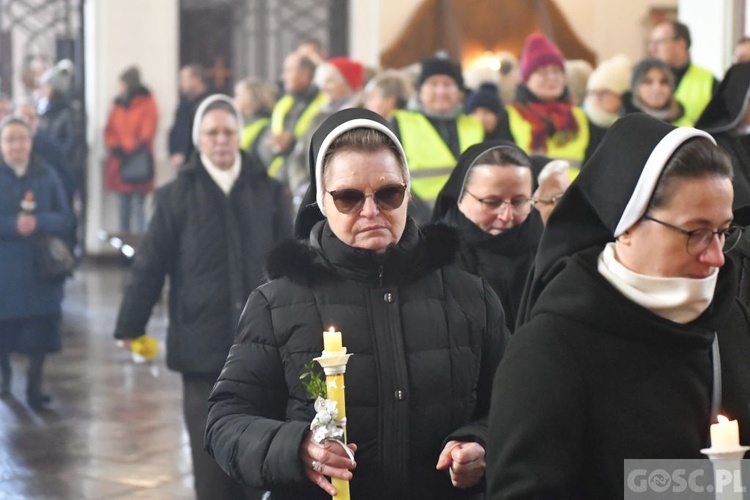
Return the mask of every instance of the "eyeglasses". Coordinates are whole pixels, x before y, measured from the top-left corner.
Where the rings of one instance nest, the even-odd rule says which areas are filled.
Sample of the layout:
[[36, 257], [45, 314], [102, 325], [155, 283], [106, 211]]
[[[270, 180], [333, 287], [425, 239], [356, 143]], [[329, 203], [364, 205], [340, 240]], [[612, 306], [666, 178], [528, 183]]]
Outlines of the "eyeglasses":
[[367, 194], [362, 191], [355, 189], [343, 189], [326, 192], [331, 195], [335, 206], [338, 211], [343, 214], [350, 214], [361, 210], [367, 197], [372, 197], [375, 203], [380, 210], [387, 211], [395, 210], [401, 206], [405, 198], [406, 185], [403, 183], [400, 184], [388, 185], [375, 190], [372, 194]]
[[717, 236], [723, 247], [723, 252], [727, 253], [737, 246], [741, 238], [742, 233], [742, 229], [739, 225], [732, 224], [728, 228], [715, 231], [703, 228], [690, 231], [684, 229], [644, 214], [643, 219], [655, 222], [687, 236], [687, 243], [686, 248], [688, 253], [692, 256], [697, 257], [707, 250], [713, 241], [714, 236]]
[[511, 206], [510, 207], [514, 215], [519, 215], [527, 214], [530, 210], [532, 199], [524, 197], [514, 198], [509, 201], [498, 199], [479, 198], [467, 190], [464, 191], [479, 202], [484, 210], [489, 211], [495, 211], [502, 208], [505, 205]]
[[539, 204], [550, 205], [556, 206], [563, 196], [565, 192], [561, 192], [554, 195], [548, 199], [536, 198], [532, 198], [532, 204], [535, 205]]

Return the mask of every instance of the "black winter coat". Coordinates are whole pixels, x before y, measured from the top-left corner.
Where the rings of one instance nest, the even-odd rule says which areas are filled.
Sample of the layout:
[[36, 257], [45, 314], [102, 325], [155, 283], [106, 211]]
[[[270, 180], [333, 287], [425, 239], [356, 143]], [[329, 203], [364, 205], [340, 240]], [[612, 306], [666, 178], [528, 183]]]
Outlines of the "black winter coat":
[[299, 378], [305, 364], [322, 352], [322, 331], [333, 325], [342, 332], [344, 344], [352, 354], [346, 372], [348, 436], [358, 447], [351, 485], [352, 499], [475, 498], [481, 487], [462, 491], [452, 486], [447, 472], [434, 469], [439, 455], [447, 439], [485, 443], [489, 393], [492, 376], [503, 352], [506, 335], [501, 305], [489, 285], [478, 278], [446, 265], [456, 248], [445, 244], [446, 238], [427, 241], [410, 219], [399, 244], [380, 257], [370, 251], [353, 249], [337, 239], [323, 220], [312, 229], [310, 244], [295, 242], [279, 247], [268, 264], [272, 281], [253, 292], [242, 316], [238, 336], [210, 398], [206, 448], [230, 476], [252, 486], [271, 490], [274, 499], [327, 498], [324, 492], [306, 478], [298, 453], [315, 413]]
[[159, 299], [166, 275], [170, 281], [169, 306], [169, 325], [167, 339], [167, 363], [169, 368], [184, 373], [218, 376], [233, 342], [237, 323], [247, 297], [262, 281], [262, 267], [266, 255], [275, 244], [291, 235], [291, 219], [286, 191], [279, 182], [269, 178], [263, 167], [250, 161], [243, 153], [241, 174], [227, 197], [210, 177], [197, 153], [180, 172], [177, 179], [157, 191], [155, 211], [144, 240], [136, 255], [130, 283], [119, 312], [115, 334], [115, 338], [132, 338], [143, 334], [153, 307]]
[[571, 257], [566, 267], [546, 287], [535, 304], [529, 321], [516, 331], [496, 375], [490, 418], [490, 438], [487, 450], [488, 499], [608, 499], [623, 498], [623, 459], [703, 459], [700, 449], [707, 447], [713, 386], [711, 344], [717, 331], [721, 355], [722, 379], [722, 401], [720, 412], [740, 421], [740, 436], [750, 436], [750, 369], [747, 360], [750, 355], [750, 326], [746, 310], [735, 298], [736, 283], [730, 261], [721, 270], [712, 305], [698, 319], [684, 325], [667, 320], [626, 299], [596, 270], [600, 247], [592, 248]]

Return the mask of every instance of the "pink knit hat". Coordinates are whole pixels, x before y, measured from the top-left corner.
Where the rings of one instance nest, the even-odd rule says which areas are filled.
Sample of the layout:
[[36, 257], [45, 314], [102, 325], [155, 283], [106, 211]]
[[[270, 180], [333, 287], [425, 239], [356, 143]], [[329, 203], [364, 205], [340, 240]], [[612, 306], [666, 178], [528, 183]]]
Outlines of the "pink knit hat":
[[539, 33], [533, 33], [527, 37], [520, 61], [522, 82], [526, 83], [533, 72], [543, 66], [552, 64], [558, 66], [564, 70], [564, 58], [558, 47], [546, 37]]

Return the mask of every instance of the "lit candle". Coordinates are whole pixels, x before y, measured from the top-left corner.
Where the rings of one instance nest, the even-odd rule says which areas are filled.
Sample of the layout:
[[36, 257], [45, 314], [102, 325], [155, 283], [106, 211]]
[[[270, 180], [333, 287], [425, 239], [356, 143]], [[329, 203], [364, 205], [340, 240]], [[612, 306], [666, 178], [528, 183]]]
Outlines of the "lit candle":
[[[342, 340], [342, 333], [331, 326], [329, 330], [323, 332], [324, 350], [321, 357], [317, 359], [326, 372], [327, 399], [336, 401], [338, 412], [337, 419], [344, 431], [344, 443], [347, 443], [346, 424], [345, 384], [344, 375], [348, 358]], [[332, 499], [339, 500], [350, 500], [349, 482], [341, 479], [332, 478], [331, 482], [338, 492]]]
[[711, 449], [717, 451], [723, 451], [736, 450], [740, 447], [738, 423], [737, 420], [730, 420], [726, 417], [722, 415], [717, 415], [718, 423], [712, 424], [710, 428], [711, 442]]
[[335, 331], [332, 325], [329, 330], [323, 332], [324, 350], [328, 352], [342, 352], [343, 350], [342, 336], [340, 331]]

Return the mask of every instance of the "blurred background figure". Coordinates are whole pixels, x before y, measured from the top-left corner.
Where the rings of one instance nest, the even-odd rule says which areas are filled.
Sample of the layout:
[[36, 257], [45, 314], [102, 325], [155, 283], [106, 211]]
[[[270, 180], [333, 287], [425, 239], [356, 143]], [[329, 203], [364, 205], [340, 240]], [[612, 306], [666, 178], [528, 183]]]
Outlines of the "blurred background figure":
[[309, 58], [316, 66], [324, 62], [328, 57], [326, 50], [320, 40], [316, 39], [308, 39], [297, 46], [296, 53], [303, 57]]
[[695, 126], [711, 134], [719, 146], [729, 153], [732, 160], [734, 195], [733, 208], [737, 209], [750, 204], [750, 107], [748, 103], [750, 96], [750, 61], [733, 65], [726, 73], [716, 93], [705, 109]]
[[463, 78], [459, 64], [446, 58], [432, 57], [422, 61], [418, 84], [416, 110], [400, 110], [393, 113], [391, 124], [404, 147], [412, 180], [412, 201], [409, 214], [420, 224], [429, 220], [436, 199], [456, 164], [460, 154], [472, 145], [479, 143], [484, 139], [484, 129], [480, 121], [463, 113]]
[[690, 57], [691, 37], [689, 28], [683, 23], [676, 21], [665, 21], [655, 26], [650, 33], [649, 48], [650, 55], [662, 61], [672, 70], [674, 77], [673, 91], [676, 99], [681, 103], [685, 110], [685, 116], [692, 124], [698, 119], [718, 86], [718, 82], [710, 71], [692, 63]]
[[43, 370], [46, 354], [61, 350], [61, 304], [63, 297], [63, 279], [53, 281], [41, 276], [35, 258], [35, 241], [42, 236], [68, 237], [72, 224], [72, 217], [61, 182], [52, 169], [32, 154], [32, 130], [24, 118], [9, 115], [0, 124], [0, 150], [2, 157], [0, 164], [0, 232], [0, 293], [3, 299], [0, 303], [0, 392], [4, 397], [10, 395], [11, 377], [10, 352], [23, 353], [28, 359], [26, 387], [26, 401], [33, 409], [43, 409], [50, 401], [50, 397], [42, 392]]
[[564, 58], [558, 47], [542, 34], [534, 33], [527, 37], [521, 59], [521, 82], [517, 87], [514, 99], [507, 107], [510, 135], [516, 144], [529, 154], [544, 154], [550, 157], [566, 159], [579, 165], [592, 154], [603, 134], [603, 130], [591, 124], [583, 111], [571, 103], [569, 93], [566, 88], [564, 68]]
[[324, 97], [324, 101], [315, 115], [311, 119], [307, 132], [297, 140], [293, 150], [286, 161], [286, 172], [289, 186], [294, 202], [294, 208], [297, 209], [310, 183], [309, 162], [309, 149], [313, 134], [326, 119], [338, 110], [356, 107], [360, 107], [362, 99], [361, 91], [364, 80], [364, 68], [361, 63], [345, 57], [336, 57], [322, 63], [316, 68], [314, 83]]
[[674, 76], [669, 66], [656, 58], [647, 58], [634, 65], [630, 89], [624, 98], [626, 113], [643, 112], [665, 122], [680, 126], [692, 126], [693, 123], [686, 114], [684, 107], [676, 98], [674, 94]]
[[[16, 102], [13, 112], [15, 116], [23, 117], [29, 125], [32, 135], [32, 156], [37, 156], [51, 167], [62, 182], [68, 206], [72, 208], [75, 194], [78, 187], [76, 173], [57, 141], [52, 138], [49, 134], [39, 131], [39, 118], [36, 106], [28, 99], [22, 98]], [[76, 243], [75, 231], [77, 222], [74, 217], [69, 235], [64, 239], [72, 250]]]
[[59, 144], [69, 163], [77, 170], [83, 170], [82, 158], [80, 152], [84, 139], [81, 118], [77, 113], [70, 99], [71, 88], [73, 81], [72, 69], [66, 64], [58, 64], [46, 70], [40, 77], [40, 88], [42, 96], [38, 103], [39, 119], [39, 130], [51, 137]]
[[552, 212], [559, 202], [567, 189], [571, 183], [571, 177], [570, 172], [571, 166], [569, 162], [565, 160], [553, 160], [547, 157], [539, 155], [531, 155], [532, 169], [536, 176], [536, 188], [533, 196], [532, 201], [536, 209], [540, 214], [543, 222], [546, 224]]
[[520, 63], [518, 58], [515, 54], [505, 51], [497, 55], [500, 61], [500, 70], [499, 87], [501, 91], [501, 97], [503, 102], [508, 103], [512, 101], [515, 94], [516, 88], [521, 79]]
[[583, 109], [591, 122], [602, 128], [607, 129], [619, 118], [624, 115], [624, 108], [622, 97], [629, 89], [632, 76], [632, 65], [628, 57], [623, 55], [619, 55], [601, 62], [589, 77]]
[[235, 84], [234, 93], [235, 103], [243, 117], [244, 123], [240, 144], [240, 148], [249, 154], [251, 158], [260, 162], [266, 169], [272, 158], [261, 158], [259, 145], [265, 140], [265, 136], [270, 130], [270, 117], [276, 102], [276, 88], [269, 82], [265, 82], [256, 78], [247, 78]]
[[283, 84], [285, 95], [281, 97], [274, 107], [271, 118], [271, 131], [260, 144], [260, 153], [263, 158], [272, 158], [269, 164], [268, 170], [271, 175], [286, 183], [290, 190], [289, 176], [285, 167], [286, 158], [290, 155], [299, 139], [310, 130], [311, 121], [323, 105], [326, 99], [324, 95], [314, 83], [316, 64], [312, 59], [297, 52], [291, 52], [284, 61], [282, 73]]
[[587, 83], [594, 69], [588, 61], [577, 59], [575, 60], [565, 60], [564, 65], [565, 78], [570, 98], [570, 103], [575, 106], [581, 106], [586, 96], [587, 87]]
[[145, 203], [146, 195], [154, 190], [154, 180], [153, 169], [149, 178], [136, 182], [124, 179], [121, 173], [122, 164], [137, 154], [143, 154], [144, 150], [150, 155], [152, 166], [154, 162], [154, 143], [158, 122], [158, 111], [156, 102], [149, 89], [142, 84], [139, 68], [130, 66], [119, 76], [118, 93], [109, 115], [105, 129], [105, 143], [108, 151], [105, 163], [105, 189], [118, 194], [120, 205], [119, 231], [126, 234], [131, 233], [141, 234], [145, 232], [146, 226]]
[[364, 107], [379, 114], [385, 118], [390, 119], [394, 111], [405, 109], [408, 102], [414, 91], [409, 81], [400, 71], [394, 70], [385, 70], [385, 71], [373, 77], [366, 85], [364, 91]]
[[486, 280], [501, 300], [508, 329], [513, 332], [523, 289], [544, 228], [540, 215], [532, 206], [533, 176], [529, 157], [516, 145], [505, 141], [486, 141], [471, 147], [463, 154], [438, 198], [432, 220], [445, 223], [458, 229], [460, 243], [456, 261], [459, 267]]
[[176, 110], [173, 124], [169, 132], [169, 151], [171, 164], [175, 168], [179, 168], [189, 160], [194, 148], [192, 140], [192, 129], [195, 112], [200, 104], [210, 93], [206, 71], [204, 67], [199, 64], [187, 64], [180, 69], [178, 80], [180, 99]]
[[737, 43], [734, 49], [733, 56], [734, 63], [739, 63], [746, 62], [750, 61], [750, 37], [745, 36], [740, 39]]
[[468, 115], [477, 119], [482, 123], [485, 133], [485, 140], [492, 139], [499, 139], [507, 135], [508, 126], [508, 119], [503, 102], [501, 101], [499, 89], [494, 83], [487, 82], [481, 84], [478, 89], [470, 94], [466, 100], [465, 110]]

